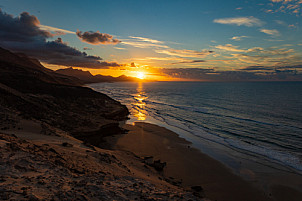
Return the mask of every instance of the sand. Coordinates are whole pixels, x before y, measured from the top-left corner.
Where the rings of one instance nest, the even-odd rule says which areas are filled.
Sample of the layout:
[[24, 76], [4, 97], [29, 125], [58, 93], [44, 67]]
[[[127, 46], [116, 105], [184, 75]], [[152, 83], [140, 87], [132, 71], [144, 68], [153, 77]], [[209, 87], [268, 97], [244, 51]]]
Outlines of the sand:
[[15, 123], [13, 127], [0, 131], [0, 200], [113, 200], [205, 200], [182, 188], [171, 184], [163, 180], [158, 172], [151, 167], [147, 168], [141, 159], [128, 152], [115, 150], [107, 150], [92, 146], [72, 137], [67, 133], [58, 129], [52, 128], [45, 129], [45, 126], [38, 121], [26, 120], [21, 120]]
[[193, 186], [201, 186], [203, 195], [211, 200], [224, 201], [246, 201], [275, 200], [301, 200], [302, 193], [292, 189], [283, 187], [278, 188], [276, 186], [271, 192], [267, 193], [258, 188], [247, 181], [236, 175], [229, 169], [219, 162], [206, 155], [201, 153], [198, 149], [192, 148], [191, 143], [181, 138], [175, 133], [162, 127], [157, 126], [152, 124], [135, 122], [135, 125], [125, 125], [124, 128], [129, 130], [128, 134], [111, 137], [107, 138], [113, 149], [129, 151], [143, 158], [149, 156], [153, 156], [155, 160], [160, 160], [166, 162], [167, 164], [162, 173], [164, 177], [168, 178], [175, 183], [182, 181], [180, 185], [187, 189]]

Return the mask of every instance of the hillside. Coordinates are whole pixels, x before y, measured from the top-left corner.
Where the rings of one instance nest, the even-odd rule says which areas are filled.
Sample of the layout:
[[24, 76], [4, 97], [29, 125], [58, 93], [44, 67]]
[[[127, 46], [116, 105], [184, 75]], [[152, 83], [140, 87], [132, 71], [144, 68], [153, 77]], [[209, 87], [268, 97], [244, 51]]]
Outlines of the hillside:
[[60, 74], [44, 67], [37, 60], [31, 59], [23, 55], [21, 56], [4, 49], [0, 48], [0, 107], [12, 110], [24, 117], [38, 120], [49, 125], [58, 127], [66, 131], [75, 132], [86, 130], [98, 130], [105, 125], [115, 123], [119, 120], [126, 119], [129, 112], [126, 107], [106, 95], [96, 92], [91, 89], [79, 86], [84, 83], [76, 78]]

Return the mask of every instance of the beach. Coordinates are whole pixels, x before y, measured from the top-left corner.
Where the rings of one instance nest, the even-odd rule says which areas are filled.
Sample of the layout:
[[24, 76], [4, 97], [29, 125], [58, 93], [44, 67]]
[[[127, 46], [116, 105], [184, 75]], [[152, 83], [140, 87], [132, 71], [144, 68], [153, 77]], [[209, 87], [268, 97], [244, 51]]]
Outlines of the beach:
[[175, 133], [162, 127], [151, 124], [137, 122], [133, 125], [125, 125], [124, 128], [130, 131], [127, 134], [107, 137], [106, 142], [110, 144], [112, 149], [128, 151], [132, 152], [142, 158], [146, 157], [153, 156], [155, 160], [160, 160], [167, 163], [162, 173], [166, 177], [171, 179], [171, 182], [175, 181], [185, 188], [189, 188], [192, 186], [201, 186], [206, 197], [212, 200], [260, 200], [302, 200], [302, 193], [294, 189], [284, 186], [276, 186], [268, 192], [264, 192], [263, 189], [259, 189], [247, 181], [236, 175], [228, 168], [219, 162], [204, 154], [192, 147], [191, 143], [180, 137]]

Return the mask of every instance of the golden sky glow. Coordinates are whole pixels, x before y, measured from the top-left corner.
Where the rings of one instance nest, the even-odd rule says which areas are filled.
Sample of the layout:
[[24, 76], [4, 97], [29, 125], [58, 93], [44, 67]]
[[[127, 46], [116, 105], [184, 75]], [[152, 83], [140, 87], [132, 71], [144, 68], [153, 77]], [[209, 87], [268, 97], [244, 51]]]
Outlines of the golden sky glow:
[[[171, 1], [160, 1], [151, 3], [157, 9], [148, 9], [150, 3], [146, 1], [113, 1], [99, 2], [91, 5], [75, 0], [71, 10], [69, 1], [60, 1], [60, 7], [56, 7], [53, 1], [42, 1], [38, 4], [33, 0], [29, 0], [25, 3], [15, 3], [20, 0], [2, 1], [0, 13], [1, 20], [0, 26], [1, 34], [5, 40], [1, 43], [1, 47], [13, 51], [19, 52], [42, 61], [44, 65], [52, 69], [74, 67], [89, 71], [94, 75], [101, 74], [116, 77], [123, 75], [140, 78], [144, 81], [152, 80], [169, 81], [183, 80], [216, 81], [251, 81], [268, 80], [275, 81], [279, 80], [302, 81], [302, 49], [301, 30], [302, 5], [301, 0], [267, 0], [260, 4], [254, 1], [245, 1], [233, 0], [223, 3], [221, 7], [217, 7], [212, 1], [180, 1], [176, 3]], [[74, 16], [78, 16], [78, 10], [86, 8], [87, 15], [81, 16], [81, 21], [75, 20]], [[32, 19], [32, 23], [27, 23], [26, 19]]]
[[[131, 77], [135, 77], [140, 79], [143, 81], [148, 81], [146, 80], [155, 81], [193, 81], [190, 79], [178, 78], [167, 76], [161, 73], [160, 74], [160, 69], [149, 67], [146, 65], [142, 65], [136, 64], [138, 67], [133, 68], [133, 67], [126, 66], [122, 68], [118, 68], [98, 69], [78, 68], [74, 67], [76, 69], [80, 69], [85, 71], [89, 71], [93, 75], [101, 74], [101, 75], [117, 77], [124, 75]], [[59, 69], [66, 68], [66, 66], [57, 65], [53, 65], [45, 63], [42, 62], [42, 65], [53, 70], [57, 70]]]

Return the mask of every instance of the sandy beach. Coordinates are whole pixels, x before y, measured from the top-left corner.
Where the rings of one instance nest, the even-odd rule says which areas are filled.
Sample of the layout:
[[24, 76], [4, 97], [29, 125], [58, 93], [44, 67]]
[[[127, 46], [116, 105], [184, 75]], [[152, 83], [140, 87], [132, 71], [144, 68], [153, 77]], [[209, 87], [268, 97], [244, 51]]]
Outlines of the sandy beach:
[[302, 200], [302, 193], [287, 187], [279, 186], [266, 193], [240, 177], [234, 174], [226, 167], [219, 162], [200, 152], [199, 150], [192, 148], [191, 143], [181, 138], [175, 133], [162, 127], [146, 123], [140, 123], [136, 122], [135, 125], [125, 125], [124, 128], [129, 130], [128, 134], [108, 137], [106, 139], [107, 143], [111, 144], [113, 149], [129, 151], [143, 158], [153, 156], [155, 160], [160, 160], [167, 163], [162, 173], [166, 178], [170, 178], [171, 182], [179, 183], [183, 187], [188, 189], [192, 186], [201, 186], [204, 195], [211, 200], [236, 201], [249, 200], [253, 201], [258, 200]]

